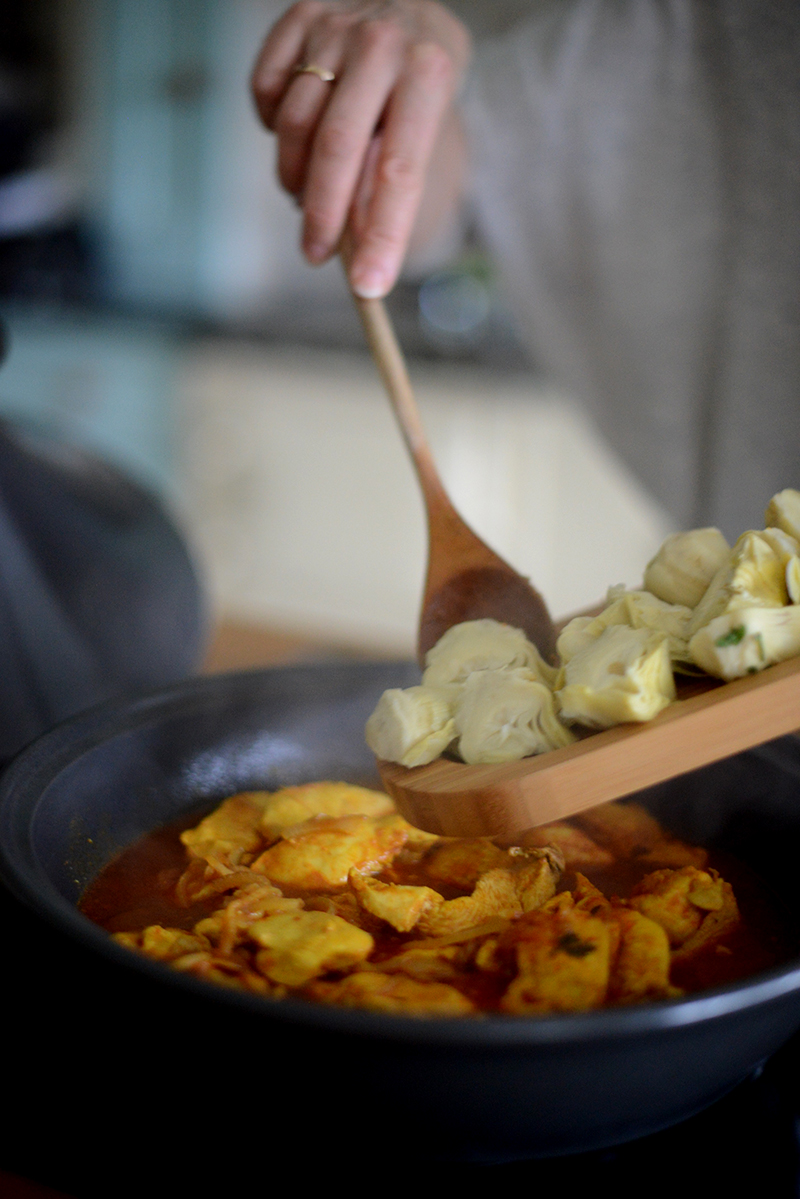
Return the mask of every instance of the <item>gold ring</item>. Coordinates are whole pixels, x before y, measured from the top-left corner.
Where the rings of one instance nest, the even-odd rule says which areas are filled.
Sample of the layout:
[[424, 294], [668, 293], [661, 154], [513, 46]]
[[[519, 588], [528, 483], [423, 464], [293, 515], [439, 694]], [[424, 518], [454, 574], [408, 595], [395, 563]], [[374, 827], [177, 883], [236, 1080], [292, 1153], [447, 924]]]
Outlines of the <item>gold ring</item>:
[[307, 64], [297, 65], [293, 68], [293, 74], [312, 74], [316, 76], [324, 82], [335, 82], [336, 76], [334, 72], [328, 69], [312, 63]]

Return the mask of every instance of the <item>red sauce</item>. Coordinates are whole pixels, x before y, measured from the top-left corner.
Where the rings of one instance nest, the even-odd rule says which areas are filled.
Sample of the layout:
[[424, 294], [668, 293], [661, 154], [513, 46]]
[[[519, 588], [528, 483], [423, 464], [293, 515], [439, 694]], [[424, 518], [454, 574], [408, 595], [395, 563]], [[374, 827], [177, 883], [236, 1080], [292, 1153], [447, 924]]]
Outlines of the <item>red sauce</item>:
[[112, 859], [88, 887], [79, 904], [80, 910], [90, 919], [110, 932], [138, 931], [152, 924], [189, 929], [218, 905], [213, 901], [188, 908], [179, 906], [174, 900], [174, 888], [186, 865], [186, 851], [179, 838], [180, 833], [198, 823], [200, 817], [194, 814], [149, 833]]

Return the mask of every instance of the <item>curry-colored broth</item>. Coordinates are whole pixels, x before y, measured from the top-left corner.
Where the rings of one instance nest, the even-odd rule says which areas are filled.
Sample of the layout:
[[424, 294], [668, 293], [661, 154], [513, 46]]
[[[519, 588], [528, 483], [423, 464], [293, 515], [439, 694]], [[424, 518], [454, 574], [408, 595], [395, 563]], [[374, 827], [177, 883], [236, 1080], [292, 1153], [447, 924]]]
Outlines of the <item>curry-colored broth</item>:
[[[179, 906], [174, 897], [174, 887], [188, 860], [179, 834], [199, 821], [198, 813], [148, 833], [114, 858], [87, 888], [79, 904], [82, 913], [109, 932], [135, 932], [154, 924], [189, 930], [219, 906], [219, 897], [190, 907]], [[735, 981], [784, 962], [800, 950], [800, 942], [792, 919], [762, 879], [742, 861], [727, 852], [710, 851], [708, 863], [733, 886], [742, 918], [738, 926], [686, 962], [672, 965], [671, 983], [689, 992]], [[604, 895], [625, 898], [650, 869], [629, 858], [602, 869], [583, 868], [582, 872]], [[504, 975], [476, 971], [453, 983], [483, 1010], [494, 1010], [508, 980]], [[432, 881], [416, 866], [398, 861], [375, 877], [383, 881], [430, 886]], [[419, 935], [413, 932], [402, 935], [387, 925], [377, 940], [372, 960], [388, 959]], [[447, 899], [469, 893], [437, 882], [436, 886]], [[565, 873], [560, 880], [559, 890], [571, 890], [575, 883], [575, 874]]]
[[186, 907], [178, 905], [174, 896], [174, 888], [186, 865], [186, 851], [180, 840], [180, 834], [198, 823], [207, 812], [201, 812], [172, 822], [145, 835], [114, 857], [88, 886], [79, 903], [80, 910], [90, 919], [111, 933], [123, 931], [138, 931], [152, 924], [157, 924], [189, 930], [218, 906], [218, 900]]

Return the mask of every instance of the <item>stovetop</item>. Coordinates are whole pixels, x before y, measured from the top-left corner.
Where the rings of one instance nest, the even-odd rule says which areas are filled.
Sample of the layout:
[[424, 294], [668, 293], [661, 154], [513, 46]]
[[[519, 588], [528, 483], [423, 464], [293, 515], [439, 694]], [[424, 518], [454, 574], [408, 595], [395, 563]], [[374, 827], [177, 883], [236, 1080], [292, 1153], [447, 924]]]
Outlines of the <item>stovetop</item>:
[[[376, 1147], [360, 1142], [356, 1115], [352, 1134], [331, 1159], [330, 1150], [315, 1152], [315, 1121], [324, 1120], [325, 1104], [335, 1103], [335, 1079], [327, 1097], [309, 1097], [309, 1111], [298, 1113], [296, 1144], [272, 1142], [266, 1122], [262, 1144], [215, 1144], [218, 1106], [253, 1102], [242, 1095], [187, 1095], [165, 1061], [152, 1086], [174, 1092], [175, 1109], [197, 1129], [197, 1140], [176, 1144], [162, 1115], [149, 1126], [147, 1096], [114, 1119], [117, 1096], [92, 1089], [98, 1055], [119, 1065], [112, 1072], [122, 1094], [130, 1067], [126, 1057], [126, 1027], [137, 1013], [106, 1011], [92, 999], [92, 956], [48, 926], [0, 887], [0, 925], [3, 949], [4, 1082], [10, 1106], [0, 1125], [0, 1169], [30, 1178], [76, 1197], [140, 1194], [139, 1185], [124, 1189], [137, 1153], [163, 1145], [172, 1178], [186, 1180], [160, 1191], [165, 1194], [219, 1195], [218, 1180], [255, 1176], [274, 1181], [281, 1162], [293, 1172], [292, 1192], [304, 1193], [349, 1178], [354, 1186], [389, 1194], [430, 1194], [438, 1183], [450, 1191], [461, 1183], [514, 1195], [519, 1185], [566, 1197], [612, 1193], [615, 1197], [708, 1194], [731, 1199], [751, 1192], [774, 1199], [800, 1197], [800, 1034], [719, 1102], [678, 1126], [614, 1147], [575, 1155], [506, 1162], [465, 1163], [419, 1159], [398, 1128], [387, 1127], [385, 1143]], [[280, 1084], [267, 1076], [254, 1078], [254, 1097], [268, 1093], [272, 1102]], [[97, 1162], [108, 1154], [119, 1172], [114, 1181]], [[244, 1052], [248, 1047], [224, 1047], [223, 1052]]]
[[571, 1156], [484, 1166], [486, 1181], [505, 1187], [528, 1183], [565, 1196], [610, 1194], [614, 1196], [685, 1195], [688, 1199], [708, 1193], [733, 1199], [748, 1194], [762, 1194], [772, 1199], [797, 1198], [800, 1192], [800, 1034], [718, 1103], [677, 1126], [612, 1148]]

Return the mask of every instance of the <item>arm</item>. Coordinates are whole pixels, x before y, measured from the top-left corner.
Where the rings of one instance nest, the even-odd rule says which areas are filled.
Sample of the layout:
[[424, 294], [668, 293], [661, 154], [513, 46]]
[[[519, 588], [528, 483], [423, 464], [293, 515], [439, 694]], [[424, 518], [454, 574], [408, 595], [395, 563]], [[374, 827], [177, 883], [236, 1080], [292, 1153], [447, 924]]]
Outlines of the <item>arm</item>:
[[[465, 161], [464, 141], [454, 102], [470, 58], [470, 38], [462, 24], [434, 0], [390, 0], [385, 4], [361, 0], [300, 0], [277, 22], [267, 39], [254, 69], [252, 86], [260, 117], [278, 139], [278, 171], [281, 182], [303, 209], [303, 250], [310, 263], [321, 263], [335, 253], [346, 222], [350, 221], [356, 247], [349, 270], [352, 287], [363, 296], [385, 295], [395, 282], [409, 243], [424, 244], [450, 216], [459, 201]], [[334, 83], [312, 74], [294, 72], [297, 66], [311, 63], [335, 73]]]

